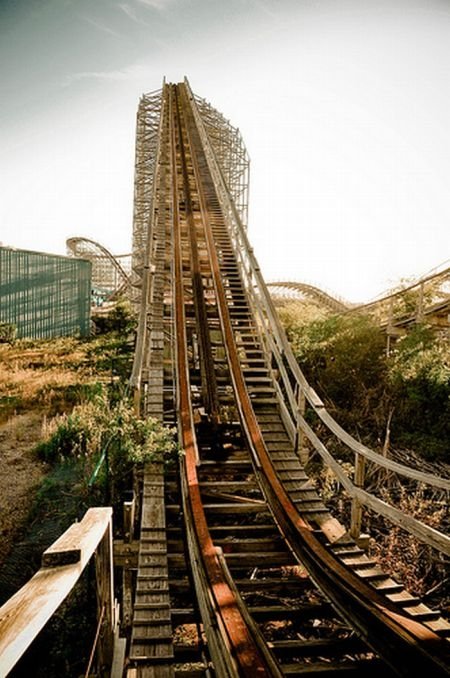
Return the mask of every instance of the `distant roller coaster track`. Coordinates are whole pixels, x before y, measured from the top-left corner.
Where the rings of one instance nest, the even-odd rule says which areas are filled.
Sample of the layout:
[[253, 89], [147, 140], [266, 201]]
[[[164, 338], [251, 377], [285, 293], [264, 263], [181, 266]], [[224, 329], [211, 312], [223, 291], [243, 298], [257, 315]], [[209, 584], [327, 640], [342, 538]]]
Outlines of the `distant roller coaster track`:
[[[298, 281], [274, 281], [266, 283], [268, 290], [276, 303], [301, 302], [303, 296], [336, 313], [345, 313], [370, 312], [380, 308], [390, 302], [405, 297], [408, 293], [419, 290], [422, 285], [448, 282], [450, 276], [450, 266], [441, 270], [431, 273], [400, 289], [386, 294], [374, 300], [360, 304], [353, 303], [311, 284]], [[71, 255], [82, 258], [88, 258], [101, 269], [105, 267], [105, 261], [119, 273], [120, 282], [111, 293], [110, 300], [114, 299], [131, 287], [131, 277], [120, 263], [121, 259], [131, 259], [131, 253], [122, 255], [114, 255], [105, 247], [96, 241], [80, 237], [74, 237], [67, 240], [67, 248]], [[447, 292], [438, 302], [429, 305], [423, 309], [423, 314], [428, 315], [450, 308], [450, 296]], [[397, 322], [408, 324], [411, 314], [405, 314], [408, 316]], [[98, 272], [98, 281], [101, 282], [101, 272]], [[102, 262], [99, 267], [98, 261]]]
[[[377, 316], [381, 326], [405, 326], [423, 317], [446, 313], [450, 308], [450, 294], [446, 286], [450, 279], [450, 266], [421, 278], [397, 290], [388, 293], [372, 301], [361, 304], [352, 304], [328, 293], [321, 289], [306, 283], [292, 281], [270, 282], [266, 285], [275, 303], [282, 304], [289, 302], [301, 303], [305, 296], [322, 306], [336, 313], [372, 313]], [[414, 294], [415, 309], [409, 308], [401, 302], [409, 302], [411, 307], [411, 298]]]
[[[369, 310], [391, 300], [400, 298], [413, 291], [418, 290], [424, 285], [433, 285], [439, 283], [447, 283], [450, 279], [450, 267], [447, 267], [442, 270], [421, 278], [402, 288], [392, 292], [390, 292], [375, 300], [362, 304], [352, 306], [351, 311]], [[450, 296], [447, 290], [447, 292], [443, 294], [448, 298]]]
[[335, 312], [344, 312], [350, 309], [350, 303], [336, 297], [313, 285], [301, 282], [289, 281], [283, 281], [281, 282], [268, 282], [267, 287], [272, 297], [276, 301], [299, 301], [298, 295], [299, 293], [313, 300]]
[[73, 237], [66, 240], [66, 244], [67, 250], [70, 256], [87, 259], [91, 261], [93, 269], [92, 272], [92, 281], [94, 286], [109, 292], [108, 299], [113, 300], [122, 293], [125, 293], [129, 288], [131, 284], [130, 277], [120, 260], [131, 261], [131, 254], [119, 255], [114, 255], [105, 247], [96, 241], [82, 237]]

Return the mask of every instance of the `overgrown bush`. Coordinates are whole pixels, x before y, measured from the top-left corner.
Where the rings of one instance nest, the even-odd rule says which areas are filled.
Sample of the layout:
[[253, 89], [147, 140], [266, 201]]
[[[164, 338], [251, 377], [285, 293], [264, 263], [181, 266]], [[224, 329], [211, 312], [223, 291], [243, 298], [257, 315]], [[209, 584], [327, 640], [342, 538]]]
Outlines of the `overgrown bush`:
[[295, 354], [307, 378], [317, 390], [341, 425], [363, 435], [368, 428], [379, 439], [383, 435], [389, 403], [389, 396], [387, 392], [387, 365], [385, 359], [385, 339], [381, 331], [369, 318], [360, 316], [333, 316], [306, 324], [291, 325], [288, 334]]
[[124, 335], [134, 332], [136, 325], [136, 320], [132, 313], [130, 302], [126, 299], [122, 298], [117, 301], [108, 314], [104, 315], [98, 315], [94, 317], [94, 321], [96, 330], [99, 333], [115, 332], [119, 334]]
[[0, 343], [10, 343], [14, 342], [17, 333], [17, 329], [15, 325], [7, 323], [0, 323]]
[[448, 441], [450, 437], [450, 350], [447, 337], [435, 333], [428, 326], [418, 325], [403, 338], [398, 340], [388, 356], [386, 352], [386, 336], [372, 319], [356, 315], [333, 316], [308, 322], [300, 317], [296, 320], [291, 314], [284, 320], [287, 333], [298, 361], [307, 378], [317, 391], [339, 423], [355, 435], [375, 445], [383, 443], [389, 421], [392, 443], [415, 449], [428, 459], [444, 459], [448, 452]]
[[65, 413], [55, 417], [46, 425], [43, 432], [44, 436], [43, 440], [34, 448], [41, 460], [51, 463], [88, 456], [93, 456], [101, 449], [108, 420], [109, 405], [104, 395], [102, 394], [85, 403], [75, 406], [70, 414]]
[[26, 340], [16, 340], [13, 345], [0, 344], [0, 423], [4, 422], [16, 413], [28, 411], [40, 411], [48, 416], [72, 410], [73, 406], [90, 399], [103, 388], [107, 387], [110, 399], [120, 400], [126, 391], [133, 357], [133, 347], [128, 337], [124, 337], [115, 333], [110, 333], [82, 340], [68, 337], [54, 339]]
[[392, 421], [392, 433], [402, 445], [418, 448], [430, 459], [444, 459], [448, 454], [448, 446], [450, 438], [450, 347], [446, 337], [434, 334], [429, 327], [418, 325], [409, 333], [398, 341], [389, 361], [389, 382], [395, 409]]
[[98, 335], [92, 342], [91, 347], [88, 351], [88, 358], [94, 369], [98, 372], [108, 373], [110, 377], [110, 398], [116, 401], [121, 400], [123, 396], [122, 384], [127, 381], [131, 372], [134, 353], [134, 344], [136, 324], [136, 320], [132, 314], [130, 305], [127, 300], [120, 300], [114, 307], [108, 315], [95, 317], [95, 322]]
[[168, 464], [177, 456], [177, 447], [174, 436], [175, 431], [166, 427], [158, 420], [153, 418], [141, 419], [136, 416], [130, 404], [126, 400], [111, 404], [103, 393], [93, 398], [90, 402], [76, 406], [71, 413], [54, 418], [47, 427], [43, 441], [37, 445], [36, 452], [41, 459], [50, 463], [73, 459], [85, 460], [87, 474], [91, 473], [101, 454], [105, 452], [105, 466], [109, 473], [109, 480], [116, 492], [122, 488], [136, 463], [141, 466], [150, 461], [158, 461]]

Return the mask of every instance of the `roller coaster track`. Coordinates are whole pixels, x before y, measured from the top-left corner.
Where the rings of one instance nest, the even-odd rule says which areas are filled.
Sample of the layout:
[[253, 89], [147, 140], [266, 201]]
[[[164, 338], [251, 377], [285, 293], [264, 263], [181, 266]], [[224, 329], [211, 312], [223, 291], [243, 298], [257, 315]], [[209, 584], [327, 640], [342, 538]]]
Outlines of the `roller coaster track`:
[[335, 313], [341, 313], [346, 311], [351, 307], [349, 303], [332, 295], [317, 287], [306, 283], [291, 281], [267, 282], [267, 287], [273, 299], [279, 303], [294, 301], [301, 301], [304, 296]]
[[410, 325], [433, 317], [437, 319], [442, 318], [441, 326], [448, 327], [448, 313], [450, 309], [450, 293], [448, 285], [450, 278], [450, 267], [439, 270], [435, 271], [400, 289], [384, 295], [373, 301], [361, 304], [350, 304], [314, 286], [299, 282], [271, 282], [267, 286], [275, 303], [282, 304], [289, 302], [301, 302], [305, 296], [334, 313], [347, 314], [359, 313], [374, 315], [381, 327], [391, 331], [396, 328], [404, 328]]
[[450, 309], [450, 267], [446, 267], [421, 278], [397, 291], [387, 294], [372, 302], [353, 307], [351, 311], [357, 313], [369, 313], [374, 315], [382, 327], [388, 331], [395, 331], [395, 328], [405, 328], [418, 322], [428, 321], [433, 318], [438, 321], [441, 319], [440, 325], [447, 329], [449, 325], [448, 316]]
[[131, 255], [114, 255], [100, 243], [84, 237], [74, 237], [67, 239], [66, 244], [67, 250], [70, 256], [87, 259], [91, 261], [92, 265], [92, 286], [108, 292], [108, 300], [113, 301], [126, 292], [130, 288], [131, 284], [130, 278], [128, 274], [125, 270], [122, 262], [129, 259]]
[[[172, 606], [172, 625], [186, 618], [201, 624], [206, 637], [206, 652], [213, 674], [228, 676], [331, 675], [335, 673], [374, 675], [382, 669], [390, 675], [410, 675], [419, 666], [435, 675], [449, 674], [449, 624], [438, 611], [431, 610], [376, 565], [348, 532], [329, 512], [301, 464], [299, 441], [308, 439], [334, 470], [353, 500], [355, 511], [363, 504], [403, 525], [439, 551], [449, 552], [449, 537], [384, 504], [346, 476], [303, 416], [301, 398], [323, 423], [359, 456], [448, 492], [450, 482], [382, 458], [353, 439], [336, 424], [299, 371], [282, 332], [201, 115], [201, 107], [186, 83], [163, 86], [157, 166], [163, 171], [160, 181], [156, 173], [153, 196], [154, 220], [149, 232], [148, 275], [143, 274], [141, 320], [133, 382], [146, 414], [157, 414], [170, 424], [175, 413], [180, 445], [184, 452], [178, 480], [165, 478], [166, 552], [164, 578], [173, 583], [172, 597], [178, 597], [184, 579], [191, 595], [190, 614]], [[144, 621], [140, 614], [137, 627], [146, 649], [133, 655], [136, 671], [150, 664], [157, 638], [142, 632]], [[311, 632], [311, 618], [321, 628], [345, 629], [340, 636], [325, 638]], [[164, 250], [157, 259], [150, 251], [164, 231]], [[152, 337], [166, 337], [166, 349], [152, 347]], [[167, 676], [172, 655], [178, 653], [176, 642], [168, 653]], [[273, 626], [296, 633], [273, 634]], [[147, 625], [154, 629], [154, 614]], [[155, 309], [149, 301], [158, 297]]]
[[[98, 675], [156, 678], [207, 676], [373, 676], [450, 675], [450, 623], [387, 573], [364, 550], [360, 531], [363, 506], [408, 531], [441, 559], [450, 557], [450, 537], [364, 489], [364, 464], [406, 477], [411, 486], [426, 486], [442, 501], [450, 489], [450, 480], [399, 464], [378, 454], [352, 438], [332, 418], [299, 369], [281, 327], [242, 222], [245, 205], [235, 200], [243, 187], [223, 161], [229, 157], [223, 138], [230, 126], [203, 100], [195, 97], [186, 81], [176, 85], [164, 83], [161, 92], [143, 96], [138, 113], [136, 196], [146, 195], [135, 207], [135, 268], [132, 278], [141, 298], [132, 381], [138, 411], [176, 426], [181, 454], [176, 468], [164, 470], [162, 462], [147, 463], [142, 475], [136, 474], [135, 496], [124, 505], [123, 540], [114, 540], [114, 570], [121, 572], [120, 654], [114, 610], [109, 613], [108, 628], [116, 640], [111, 670]], [[305, 469], [305, 458], [313, 451], [331, 469], [353, 504], [349, 531], [330, 512]], [[356, 458], [354, 478], [335, 458], [327, 445], [331, 435]], [[13, 639], [11, 603], [0, 609], [0, 623]], [[83, 561], [92, 554], [106, 528], [103, 524]], [[66, 538], [71, 557], [80, 551], [72, 539]], [[63, 565], [67, 550], [59, 549], [56, 564]], [[81, 524], [77, 533], [91, 541], [89, 525], [85, 533]], [[149, 146], [154, 157], [147, 165], [143, 159]], [[232, 156], [241, 160], [245, 155], [242, 145]], [[63, 566], [53, 576], [66, 579]], [[12, 609], [20, 617], [20, 602]], [[144, 135], [146, 120], [152, 134]]]

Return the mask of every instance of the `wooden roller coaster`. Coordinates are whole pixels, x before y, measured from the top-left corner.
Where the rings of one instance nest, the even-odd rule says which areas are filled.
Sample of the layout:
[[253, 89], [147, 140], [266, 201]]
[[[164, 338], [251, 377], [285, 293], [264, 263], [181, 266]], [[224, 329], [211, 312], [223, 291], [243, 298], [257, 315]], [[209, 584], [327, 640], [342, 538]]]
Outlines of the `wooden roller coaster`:
[[[105, 541], [111, 514], [96, 514], [96, 533], [87, 552], [76, 543], [95, 528], [79, 524], [74, 539], [56, 545], [57, 560], [44, 559], [42, 568], [55, 567], [56, 589], [62, 591], [66, 568], [81, 567], [100, 542], [104, 576], [100, 578], [100, 639], [96, 675], [140, 677], [203, 676], [373, 676], [450, 675], [450, 624], [439, 611], [429, 608], [366, 554], [360, 528], [363, 506], [408, 531], [444, 560], [450, 555], [450, 538], [364, 489], [365, 464], [401, 475], [446, 497], [450, 481], [384, 458], [352, 438], [333, 420], [298, 368], [278, 320], [248, 239], [245, 224], [248, 163], [240, 135], [207, 102], [194, 96], [187, 81], [176, 85], [164, 83], [163, 89], [142, 98], [138, 114], [133, 265], [134, 298], [139, 321], [132, 381], [138, 411], [177, 427], [181, 452], [179, 468], [165, 472], [161, 463], [147, 464], [134, 497], [124, 504], [123, 539], [114, 543], [110, 571], [105, 565]], [[17, 629], [33, 624], [34, 636], [46, 621], [32, 615], [49, 593], [42, 588], [30, 598], [30, 583], [0, 610], [0, 664], [6, 674], [24, 650], [26, 641], [13, 642]], [[332, 515], [305, 470], [305, 459], [313, 450], [333, 472], [353, 504], [349, 530]], [[354, 455], [354, 476], [333, 456], [326, 442], [331, 436]], [[120, 578], [118, 607], [111, 592], [111, 565]]]
[[276, 305], [281, 306], [287, 303], [301, 303], [306, 299], [311, 300], [319, 306], [335, 314], [361, 314], [370, 315], [389, 336], [401, 336], [409, 327], [425, 322], [448, 334], [450, 324], [449, 320], [450, 302], [450, 267], [439, 268], [393, 292], [388, 293], [371, 302], [360, 304], [351, 304], [309, 284], [298, 282], [271, 282], [267, 286]]

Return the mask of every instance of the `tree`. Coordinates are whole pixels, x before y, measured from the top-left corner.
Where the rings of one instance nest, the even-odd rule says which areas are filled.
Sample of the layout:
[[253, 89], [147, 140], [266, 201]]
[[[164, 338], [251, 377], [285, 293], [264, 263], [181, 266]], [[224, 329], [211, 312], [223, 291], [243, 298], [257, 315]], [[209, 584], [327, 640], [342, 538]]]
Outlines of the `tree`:
[[369, 317], [357, 315], [335, 315], [322, 320], [317, 320], [305, 325], [299, 324], [288, 327], [288, 335], [292, 343], [295, 354], [307, 378], [318, 391], [332, 413], [343, 426], [365, 435], [369, 431], [380, 439], [384, 434], [385, 424], [389, 407], [389, 394], [386, 388], [388, 370], [385, 355], [385, 336]]

